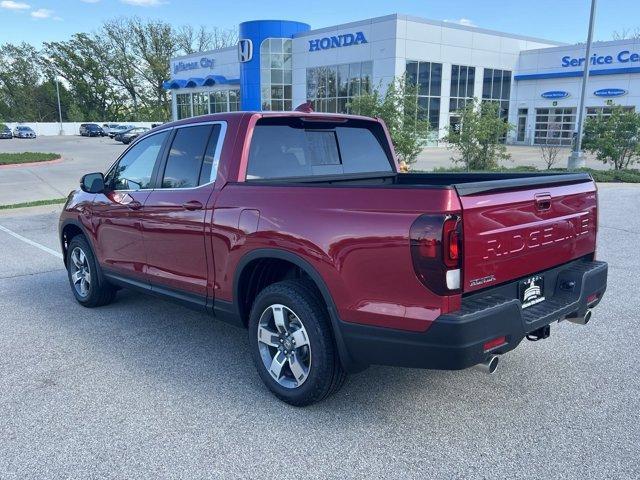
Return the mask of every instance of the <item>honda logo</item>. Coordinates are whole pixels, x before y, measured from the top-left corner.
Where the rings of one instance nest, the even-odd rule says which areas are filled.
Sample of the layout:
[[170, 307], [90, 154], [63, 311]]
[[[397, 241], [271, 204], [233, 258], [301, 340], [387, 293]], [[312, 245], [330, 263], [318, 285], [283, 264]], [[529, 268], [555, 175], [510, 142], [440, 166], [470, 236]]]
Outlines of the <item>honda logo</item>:
[[241, 39], [238, 43], [238, 58], [241, 63], [247, 62], [251, 60], [253, 55], [253, 45], [251, 40], [247, 39]]

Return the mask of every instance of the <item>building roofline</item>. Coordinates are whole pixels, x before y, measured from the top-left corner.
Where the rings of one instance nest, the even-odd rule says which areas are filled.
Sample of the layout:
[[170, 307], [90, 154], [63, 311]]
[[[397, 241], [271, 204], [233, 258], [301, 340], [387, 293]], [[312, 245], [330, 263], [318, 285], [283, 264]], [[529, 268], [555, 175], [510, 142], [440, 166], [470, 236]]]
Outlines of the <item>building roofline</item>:
[[427, 19], [420, 17], [396, 13], [394, 14], [341, 24], [333, 26], [320, 28], [294, 34], [294, 38], [304, 37], [334, 30], [360, 26], [392, 20], [403, 20], [449, 28], [504, 37], [550, 44], [554, 46], [566, 46], [571, 44], [545, 39], [523, 35], [497, 31], [473, 26], [462, 25], [452, 22]]
[[[553, 51], [574, 50], [579, 48], [586, 49], [586, 41], [585, 43], [571, 44], [565, 44], [553, 47], [539, 48], [527, 50], [522, 52], [530, 53], [534, 53], [542, 51]], [[592, 44], [592, 48], [605, 47], [620, 45], [627, 45], [631, 44], [636, 45], [640, 45], [640, 38], [636, 39], [611, 40], [605, 41], [594, 41]]]

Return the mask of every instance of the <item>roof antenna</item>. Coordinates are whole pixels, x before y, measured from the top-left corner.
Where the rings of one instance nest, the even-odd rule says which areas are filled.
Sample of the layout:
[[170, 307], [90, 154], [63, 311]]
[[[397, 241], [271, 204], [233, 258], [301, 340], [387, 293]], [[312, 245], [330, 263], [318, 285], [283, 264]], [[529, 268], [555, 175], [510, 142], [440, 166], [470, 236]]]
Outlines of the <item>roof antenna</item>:
[[297, 107], [296, 106], [295, 111], [306, 113], [310, 113], [314, 112], [312, 102], [308, 100], [306, 102], [301, 104]]

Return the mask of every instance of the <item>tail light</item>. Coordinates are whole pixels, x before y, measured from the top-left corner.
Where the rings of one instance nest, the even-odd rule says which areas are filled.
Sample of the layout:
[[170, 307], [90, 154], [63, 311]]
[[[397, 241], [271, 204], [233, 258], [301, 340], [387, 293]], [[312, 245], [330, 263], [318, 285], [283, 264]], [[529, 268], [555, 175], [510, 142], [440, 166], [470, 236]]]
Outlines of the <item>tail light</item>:
[[459, 293], [461, 284], [462, 230], [460, 215], [430, 215], [426, 214], [419, 217], [413, 224], [410, 230], [411, 253], [414, 269], [417, 276], [423, 284], [433, 292], [441, 295]]

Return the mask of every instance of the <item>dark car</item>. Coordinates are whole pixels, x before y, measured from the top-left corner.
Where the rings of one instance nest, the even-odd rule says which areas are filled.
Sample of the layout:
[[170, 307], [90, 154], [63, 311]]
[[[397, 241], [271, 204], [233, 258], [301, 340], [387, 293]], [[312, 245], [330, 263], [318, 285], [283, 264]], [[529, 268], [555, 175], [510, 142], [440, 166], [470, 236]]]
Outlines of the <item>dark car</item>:
[[136, 138], [140, 135], [150, 130], [149, 128], [145, 127], [135, 127], [120, 135], [121, 140], [120, 141], [124, 144], [128, 144], [132, 142]]
[[[386, 126], [381, 120], [359, 116], [294, 112], [238, 112], [198, 117], [161, 126], [137, 138], [105, 173], [85, 174], [78, 189], [70, 194], [60, 217], [59, 236], [72, 295], [84, 307], [98, 307], [114, 300], [119, 287], [128, 287], [175, 300], [216, 318], [248, 330], [249, 352], [264, 383], [278, 398], [297, 406], [318, 402], [340, 388], [347, 373], [360, 371], [371, 365], [457, 370], [477, 365], [492, 374], [499, 361], [523, 341], [549, 338], [551, 323], [564, 320], [585, 326], [607, 287], [607, 263], [595, 259], [598, 212], [597, 188], [589, 173], [401, 173]], [[502, 384], [525, 375], [522, 357], [535, 354], [527, 348]], [[537, 352], [543, 354], [567, 342], [563, 339]], [[232, 362], [227, 367], [237, 373], [247, 369]], [[580, 366], [567, 361], [562, 368], [572, 370]], [[560, 327], [558, 335], [570, 336], [574, 333]], [[600, 351], [584, 353], [595, 361]]]
[[13, 134], [11, 130], [8, 126], [3, 124], [4, 125], [0, 125], [0, 139], [11, 139], [13, 138]]
[[105, 136], [106, 134], [102, 128], [98, 124], [92, 123], [86, 123], [80, 125], [79, 132], [81, 136], [95, 137], [100, 136]]
[[26, 138], [35, 139], [36, 135], [35, 131], [31, 128], [27, 126], [16, 126], [13, 132], [13, 136], [16, 138]]

